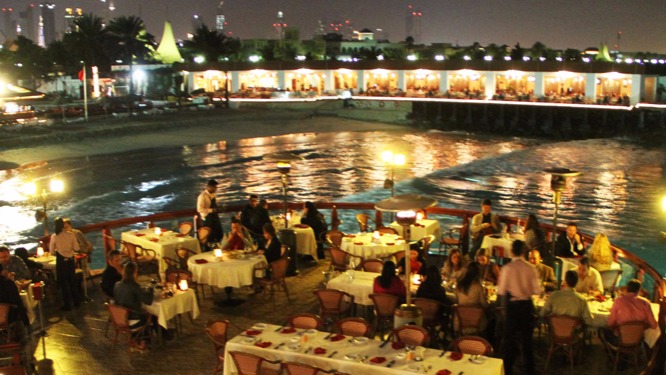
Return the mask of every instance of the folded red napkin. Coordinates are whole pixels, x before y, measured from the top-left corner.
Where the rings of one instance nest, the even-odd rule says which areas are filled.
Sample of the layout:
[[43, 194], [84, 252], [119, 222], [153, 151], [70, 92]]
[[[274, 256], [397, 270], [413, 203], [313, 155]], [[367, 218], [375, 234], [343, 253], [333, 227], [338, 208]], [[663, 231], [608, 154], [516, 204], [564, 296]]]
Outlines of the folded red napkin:
[[159, 239], [155, 238], [151, 238], [150, 241], [153, 242], [159, 242]]
[[463, 355], [463, 353], [459, 352], [451, 352], [449, 358], [454, 361], [456, 361], [462, 359]]
[[386, 360], [386, 358], [384, 357], [374, 357], [370, 359], [370, 362], [379, 364], [385, 362]]
[[297, 224], [293, 226], [297, 228], [303, 228], [301, 229], [308, 228], [309, 228], [309, 226], [305, 224]]
[[330, 341], [334, 342], [342, 340], [346, 339], [345, 338], [345, 336], [341, 334], [335, 334], [337, 335], [333, 335], [330, 339]]
[[399, 240], [403, 240], [405, 238], [401, 237], [398, 237], [395, 239]]
[[361, 242], [354, 242], [354, 245], [362, 245], [365, 243]]
[[391, 242], [385, 244], [388, 246], [392, 246], [396, 244], [392, 242]]
[[315, 353], [313, 354], [324, 354], [326, 353], [326, 349], [321, 347], [316, 347], [318, 348], [315, 348], [313, 352]]
[[259, 342], [255, 343], [255, 345], [261, 348], [266, 348], [272, 345], [272, 342]]
[[352, 234], [349, 234], [344, 237], [350, 238], [354, 238], [356, 236]]
[[146, 235], [143, 233], [135, 233], [134, 235], [139, 237], [144, 236]]
[[436, 374], [437, 375], [451, 375], [451, 371], [447, 369], [441, 369], [443, 370], [439, 370]]
[[197, 259], [196, 258], [195, 263], [200, 264], [205, 264], [209, 262], [205, 259]]
[[287, 327], [283, 329], [282, 328], [281, 333], [286, 334], [288, 334], [296, 332], [295, 328], [291, 327]]
[[258, 335], [262, 333], [262, 331], [258, 330], [246, 330], [245, 333], [246, 335], [255, 336], [253, 335]]
[[176, 234], [176, 237], [184, 237], [187, 235], [183, 234], [179, 233], [180, 234]]
[[394, 350], [403, 349], [405, 346], [405, 344], [401, 342], [392, 342], [391, 345]]
[[603, 302], [606, 301], [606, 297], [605, 296], [600, 294], [595, 296], [595, 300], [599, 302]]

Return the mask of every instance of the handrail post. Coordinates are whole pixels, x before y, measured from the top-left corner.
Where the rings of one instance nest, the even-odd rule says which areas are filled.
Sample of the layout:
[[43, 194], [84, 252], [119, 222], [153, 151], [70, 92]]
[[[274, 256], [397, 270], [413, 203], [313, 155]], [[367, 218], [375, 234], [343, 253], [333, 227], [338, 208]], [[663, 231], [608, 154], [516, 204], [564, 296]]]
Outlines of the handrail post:
[[331, 229], [334, 230], [338, 230], [339, 224], [340, 226], [340, 221], [338, 217], [337, 209], [337, 205], [333, 205], [331, 215]]
[[382, 216], [382, 212], [378, 210], [375, 210], [375, 227], [376, 229], [384, 227], [383, 222]]

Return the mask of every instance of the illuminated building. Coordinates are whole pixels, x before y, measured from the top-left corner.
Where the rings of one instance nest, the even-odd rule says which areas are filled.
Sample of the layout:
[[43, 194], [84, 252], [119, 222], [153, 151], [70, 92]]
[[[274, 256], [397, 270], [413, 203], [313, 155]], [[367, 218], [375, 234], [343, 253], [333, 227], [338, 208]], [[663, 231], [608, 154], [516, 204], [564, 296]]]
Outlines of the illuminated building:
[[51, 3], [42, 3], [40, 5], [41, 11], [39, 25], [39, 45], [45, 47], [56, 40], [56, 33], [55, 10], [55, 4]]

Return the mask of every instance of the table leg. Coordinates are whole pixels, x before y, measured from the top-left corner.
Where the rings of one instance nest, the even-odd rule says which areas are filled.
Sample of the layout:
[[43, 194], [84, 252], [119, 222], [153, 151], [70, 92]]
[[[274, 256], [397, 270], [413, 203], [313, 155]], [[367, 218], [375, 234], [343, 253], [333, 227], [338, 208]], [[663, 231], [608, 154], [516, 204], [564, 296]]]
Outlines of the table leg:
[[215, 304], [222, 307], [232, 307], [237, 306], [243, 303], [245, 301], [240, 299], [235, 299], [232, 297], [233, 289], [232, 287], [225, 287], [225, 291], [227, 295], [227, 298], [223, 300], [216, 301]]

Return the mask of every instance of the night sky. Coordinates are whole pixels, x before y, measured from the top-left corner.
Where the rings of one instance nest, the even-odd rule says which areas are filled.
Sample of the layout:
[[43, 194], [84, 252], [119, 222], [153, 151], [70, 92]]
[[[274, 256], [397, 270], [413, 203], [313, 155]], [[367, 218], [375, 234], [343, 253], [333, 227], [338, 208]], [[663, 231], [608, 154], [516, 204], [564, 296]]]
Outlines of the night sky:
[[[271, 26], [279, 10], [283, 10], [287, 24], [299, 28], [303, 39], [311, 37], [319, 19], [336, 20], [350, 19], [357, 28], [382, 29], [391, 41], [404, 40], [406, 36], [405, 17], [409, 3], [423, 12], [421, 43], [441, 42], [466, 45], [478, 42], [484, 45], [490, 43], [514, 45], [518, 42], [524, 47], [529, 47], [538, 40], [549, 47], [559, 49], [597, 47], [602, 41], [611, 47], [617, 43], [617, 32], [621, 30], [620, 51], [646, 51], [666, 53], [666, 3], [662, 0], [418, 0], [411, 1], [395, 0], [226, 0], [224, 6], [229, 30], [239, 39], [273, 37]], [[209, 26], [214, 26], [214, 18], [219, 0], [114, 0], [117, 15], [139, 15], [144, 19], [150, 32], [161, 39], [163, 20], [171, 20], [177, 38], [184, 38], [192, 29], [193, 14], [199, 14]], [[81, 8], [103, 16], [104, 3], [99, 0], [52, 0], [57, 6], [58, 15], [62, 15], [66, 6]], [[0, 0], [1, 7], [12, 6], [21, 11], [31, 0]]]

